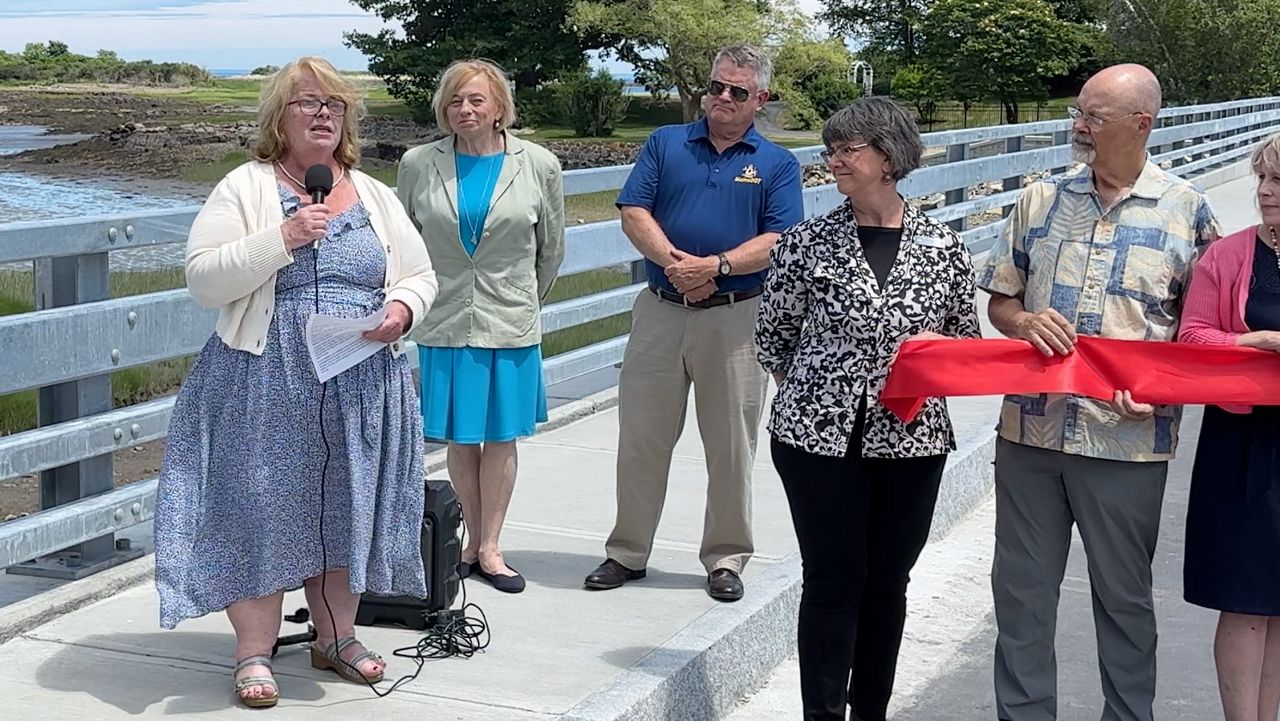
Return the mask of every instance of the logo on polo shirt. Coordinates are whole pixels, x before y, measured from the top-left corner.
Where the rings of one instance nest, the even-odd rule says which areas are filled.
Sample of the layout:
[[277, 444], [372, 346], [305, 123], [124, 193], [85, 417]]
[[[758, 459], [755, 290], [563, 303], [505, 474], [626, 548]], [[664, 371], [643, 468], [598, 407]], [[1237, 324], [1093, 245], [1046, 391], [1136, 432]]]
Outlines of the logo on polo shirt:
[[748, 164], [743, 169], [740, 174], [735, 178], [735, 182], [755, 184], [760, 184], [762, 181], [754, 164]]

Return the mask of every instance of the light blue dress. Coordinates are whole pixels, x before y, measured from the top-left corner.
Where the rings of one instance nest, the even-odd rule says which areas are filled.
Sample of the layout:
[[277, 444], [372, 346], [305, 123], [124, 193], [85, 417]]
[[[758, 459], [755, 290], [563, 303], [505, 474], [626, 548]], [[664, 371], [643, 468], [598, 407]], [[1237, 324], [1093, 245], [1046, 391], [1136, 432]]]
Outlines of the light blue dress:
[[[419, 346], [422, 413], [425, 438], [464, 444], [510, 441], [533, 434], [537, 423], [547, 420], [547, 407], [540, 346], [495, 349], [466, 346], [459, 348]], [[505, 155], [473, 156], [457, 152], [459, 241], [470, 256], [476, 252]], [[491, 238], [485, 242], [501, 242], [501, 238]]]
[[[177, 395], [156, 500], [156, 580], [162, 627], [226, 608], [235, 602], [297, 587], [326, 568], [349, 568], [351, 591], [423, 597], [427, 594], [419, 541], [424, 499], [423, 448], [409, 362], [385, 349], [328, 382], [322, 392], [306, 350], [305, 324], [318, 302], [321, 314], [362, 318], [382, 307], [386, 258], [363, 203], [331, 219], [317, 260], [314, 244], [294, 250], [294, 262], [277, 272], [275, 311], [261, 356], [230, 348], [215, 335], [206, 344]], [[281, 185], [279, 192], [285, 216], [294, 215], [300, 199]], [[323, 507], [323, 538], [319, 521]]]

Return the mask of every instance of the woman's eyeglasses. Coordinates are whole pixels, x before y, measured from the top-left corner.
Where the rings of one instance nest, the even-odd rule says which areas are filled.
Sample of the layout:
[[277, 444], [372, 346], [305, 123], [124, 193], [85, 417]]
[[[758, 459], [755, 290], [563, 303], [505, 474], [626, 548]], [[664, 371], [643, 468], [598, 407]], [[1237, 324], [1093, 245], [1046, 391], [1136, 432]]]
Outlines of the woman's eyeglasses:
[[327, 107], [331, 116], [336, 117], [340, 117], [344, 116], [347, 110], [347, 103], [343, 100], [331, 98], [325, 102], [315, 98], [304, 98], [299, 100], [291, 101], [289, 105], [297, 105], [302, 112], [307, 115], [314, 116], [318, 115], [322, 107]]
[[752, 95], [751, 91], [747, 88], [730, 84], [717, 80], [711, 80], [708, 87], [709, 95], [713, 97], [720, 97], [727, 88], [733, 101], [740, 103], [745, 102]]
[[868, 147], [871, 143], [860, 143], [844, 145], [828, 149], [820, 152], [819, 155], [823, 161], [829, 163], [835, 160], [845, 161], [849, 160], [859, 151], [864, 148]]

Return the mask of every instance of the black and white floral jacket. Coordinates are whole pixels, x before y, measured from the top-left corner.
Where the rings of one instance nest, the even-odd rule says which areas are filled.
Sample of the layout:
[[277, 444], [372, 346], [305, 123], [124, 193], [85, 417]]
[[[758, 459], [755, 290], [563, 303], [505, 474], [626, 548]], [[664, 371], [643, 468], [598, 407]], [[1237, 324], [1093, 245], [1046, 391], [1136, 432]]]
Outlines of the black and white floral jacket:
[[913, 335], [927, 331], [960, 338], [980, 337], [972, 262], [965, 244], [952, 229], [906, 204], [900, 249], [882, 291], [878, 285], [857, 239], [856, 219], [848, 202], [826, 214], [800, 223], [783, 233], [772, 252], [772, 263], [756, 325], [755, 338], [759, 360], [768, 372], [786, 375], [773, 402], [769, 431], [780, 441], [820, 455], [841, 457], [848, 451], [860, 398], [869, 398], [863, 441], [863, 457], [916, 457], [943, 454], [955, 449], [954, 436], [944, 400], [929, 399], [914, 422], [906, 425], [877, 402], [899, 344]]

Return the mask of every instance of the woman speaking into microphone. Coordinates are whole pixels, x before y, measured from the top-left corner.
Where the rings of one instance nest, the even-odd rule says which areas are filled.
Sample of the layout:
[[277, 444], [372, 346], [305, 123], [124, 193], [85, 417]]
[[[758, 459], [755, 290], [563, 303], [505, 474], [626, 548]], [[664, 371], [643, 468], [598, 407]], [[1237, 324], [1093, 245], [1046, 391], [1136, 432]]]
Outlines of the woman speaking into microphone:
[[[398, 340], [424, 318], [437, 293], [437, 281], [424, 246], [392, 190], [357, 170], [359, 93], [324, 60], [306, 56], [280, 69], [262, 88], [255, 159], [231, 171], [211, 193], [193, 224], [187, 244], [186, 279], [195, 302], [218, 310], [216, 331], [199, 355], [175, 402], [156, 507], [156, 576], [162, 626], [225, 609], [236, 634], [235, 689], [239, 700], [250, 707], [274, 706], [280, 694], [269, 660], [280, 627], [284, 591], [304, 586], [318, 637], [311, 651], [312, 665], [361, 683], [381, 681], [386, 663], [354, 639], [354, 620], [361, 593], [426, 596], [419, 532], [424, 502], [422, 433], [412, 375]], [[305, 327], [311, 314], [361, 319], [383, 310], [386, 318], [365, 336], [388, 346], [324, 384], [319, 382], [307, 350]]]

